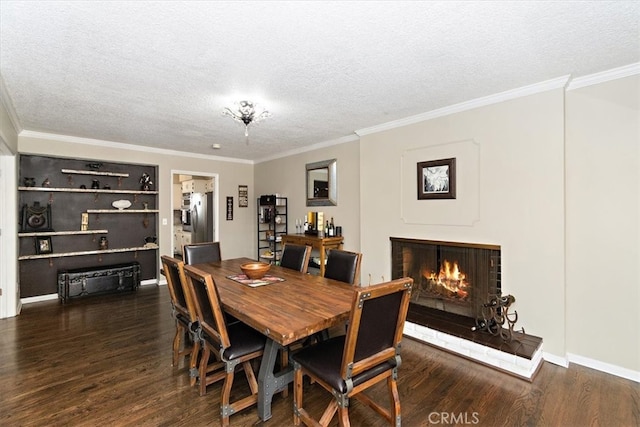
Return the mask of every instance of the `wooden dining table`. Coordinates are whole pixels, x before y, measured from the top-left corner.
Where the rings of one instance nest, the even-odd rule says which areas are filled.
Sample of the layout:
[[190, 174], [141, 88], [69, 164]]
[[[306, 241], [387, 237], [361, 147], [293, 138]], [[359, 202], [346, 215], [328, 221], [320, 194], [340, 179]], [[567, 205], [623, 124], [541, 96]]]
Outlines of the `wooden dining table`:
[[347, 321], [354, 293], [353, 287], [342, 282], [273, 265], [267, 274], [284, 280], [254, 287], [229, 278], [241, 274], [240, 264], [254, 261], [246, 257], [193, 265], [197, 268], [211, 275], [218, 290], [223, 310], [265, 335], [267, 340], [258, 375], [258, 415], [264, 421], [271, 419], [271, 404], [273, 396], [286, 388], [293, 380], [292, 366], [275, 372], [279, 351], [316, 333]]

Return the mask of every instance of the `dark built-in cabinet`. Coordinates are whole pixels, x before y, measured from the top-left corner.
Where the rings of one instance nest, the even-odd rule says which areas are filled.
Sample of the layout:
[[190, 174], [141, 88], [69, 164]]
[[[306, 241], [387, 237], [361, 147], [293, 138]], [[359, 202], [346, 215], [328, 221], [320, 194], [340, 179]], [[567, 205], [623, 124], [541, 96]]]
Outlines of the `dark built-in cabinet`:
[[139, 263], [139, 280], [157, 279], [158, 272], [157, 253], [158, 212], [157, 167], [152, 165], [143, 165], [29, 155], [21, 155], [19, 178], [19, 211], [18, 216], [20, 297], [24, 298], [58, 293], [58, 272], [93, 268], [100, 270], [113, 265]]

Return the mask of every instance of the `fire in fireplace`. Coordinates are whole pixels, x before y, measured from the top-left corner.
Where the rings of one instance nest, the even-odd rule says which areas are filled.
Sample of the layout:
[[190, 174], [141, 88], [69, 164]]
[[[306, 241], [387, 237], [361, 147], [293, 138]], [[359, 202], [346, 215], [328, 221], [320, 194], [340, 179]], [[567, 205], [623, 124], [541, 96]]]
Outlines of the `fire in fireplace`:
[[408, 276], [414, 279], [411, 305], [416, 305], [477, 319], [482, 317], [482, 307], [492, 296], [500, 292], [500, 246], [399, 238], [392, 237], [392, 278], [396, 278]]

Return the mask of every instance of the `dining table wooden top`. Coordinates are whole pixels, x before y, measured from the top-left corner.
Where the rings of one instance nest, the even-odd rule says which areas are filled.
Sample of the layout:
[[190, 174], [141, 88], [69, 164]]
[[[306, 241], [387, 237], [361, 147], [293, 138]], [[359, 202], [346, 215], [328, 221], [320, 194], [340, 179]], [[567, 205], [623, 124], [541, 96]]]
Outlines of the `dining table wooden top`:
[[200, 264], [192, 266], [212, 275], [217, 288], [223, 309], [230, 314], [270, 338], [281, 346], [286, 346], [323, 330], [347, 321], [350, 312], [354, 290], [353, 286], [339, 281], [296, 271], [272, 264], [267, 274], [284, 280], [254, 287], [236, 281], [228, 277], [242, 274], [241, 265], [255, 260], [245, 258], [238, 258]]

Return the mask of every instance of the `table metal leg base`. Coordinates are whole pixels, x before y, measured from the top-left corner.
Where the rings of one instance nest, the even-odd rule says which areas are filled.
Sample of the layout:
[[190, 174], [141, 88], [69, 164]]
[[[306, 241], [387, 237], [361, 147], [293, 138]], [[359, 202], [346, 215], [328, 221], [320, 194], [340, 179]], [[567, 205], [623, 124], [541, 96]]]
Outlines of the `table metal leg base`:
[[258, 375], [258, 399], [257, 403], [258, 409], [258, 414], [261, 420], [266, 421], [272, 417], [271, 410], [271, 404], [273, 396], [287, 387], [289, 383], [293, 382], [293, 368], [290, 366], [275, 374], [275, 366], [278, 359], [279, 350], [283, 348], [272, 339], [267, 339]]

